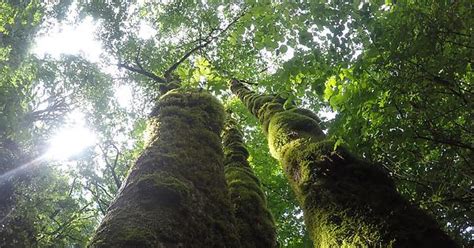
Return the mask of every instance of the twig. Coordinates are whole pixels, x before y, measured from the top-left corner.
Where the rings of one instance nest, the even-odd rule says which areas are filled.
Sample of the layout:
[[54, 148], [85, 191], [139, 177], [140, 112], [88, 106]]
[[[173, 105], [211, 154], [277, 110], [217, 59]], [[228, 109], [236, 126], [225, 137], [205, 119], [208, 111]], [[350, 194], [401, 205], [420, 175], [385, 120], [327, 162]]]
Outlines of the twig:
[[193, 48], [182, 56], [177, 62], [172, 65], [165, 71], [164, 75], [166, 79], [170, 79], [171, 77], [171, 73], [183, 62], [196, 51], [202, 49], [206, 47], [213, 41], [219, 38], [233, 26], [240, 18], [244, 16], [247, 12], [248, 11], [244, 10], [240, 14], [229, 23], [225, 28], [220, 31], [217, 35], [213, 36], [214, 31], [219, 30], [218, 28], [214, 28], [212, 29], [204, 40], [206, 40], [207, 41]]

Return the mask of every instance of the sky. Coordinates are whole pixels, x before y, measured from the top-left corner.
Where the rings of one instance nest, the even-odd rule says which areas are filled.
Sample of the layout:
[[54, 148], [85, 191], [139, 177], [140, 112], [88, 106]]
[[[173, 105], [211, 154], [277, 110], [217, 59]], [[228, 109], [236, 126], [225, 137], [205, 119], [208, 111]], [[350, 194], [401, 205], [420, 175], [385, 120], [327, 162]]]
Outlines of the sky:
[[57, 130], [52, 137], [49, 142], [49, 148], [46, 155], [48, 159], [59, 160], [64, 160], [68, 158], [81, 152], [85, 148], [93, 145], [97, 142], [97, 138], [95, 134], [87, 127], [84, 114], [77, 110], [73, 110], [75, 111], [70, 112], [66, 118], [66, 122], [61, 128]]
[[[55, 23], [48, 33], [43, 34], [35, 38], [35, 44], [32, 52], [39, 57], [48, 56], [59, 59], [62, 54], [75, 55], [80, 55], [94, 63], [100, 63], [104, 52], [101, 42], [95, 38], [95, 33], [99, 25], [91, 17], [87, 17], [76, 25], [71, 25], [72, 21], [59, 24]], [[68, 113], [64, 125], [54, 132], [49, 142], [49, 149], [42, 159], [46, 158], [52, 160], [67, 160], [87, 148], [95, 145], [98, 141], [97, 135], [93, 132], [93, 128], [87, 125], [85, 114], [77, 110]], [[125, 108], [130, 108], [133, 103], [133, 87], [126, 84], [118, 84], [114, 90], [114, 95], [120, 107]], [[146, 39], [152, 37], [156, 34], [155, 30], [145, 23], [140, 23], [140, 28], [138, 34], [139, 38]], [[269, 51], [261, 50], [262, 54], [264, 54], [272, 72], [277, 71], [277, 65], [273, 63], [275, 59]], [[321, 109], [317, 114], [330, 120], [335, 118], [337, 113], [327, 109]], [[286, 61], [290, 59], [294, 56], [294, 49], [289, 47], [287, 52], [282, 56], [282, 60]], [[39, 161], [35, 160], [25, 165], [30, 167]], [[0, 175], [0, 182], [4, 179], [10, 175]], [[361, 48], [357, 52], [356, 56], [360, 55]], [[328, 30], [324, 30], [323, 35]], [[466, 231], [471, 230], [471, 226]], [[116, 69], [114, 65], [111, 66]]]
[[[33, 48], [32, 53], [39, 57], [49, 56], [58, 60], [63, 55], [80, 55], [94, 63], [99, 63], [103, 54], [102, 43], [95, 38], [95, 33], [98, 27], [91, 17], [86, 17], [82, 22], [77, 25], [72, 25], [71, 22], [66, 21], [62, 23], [53, 23], [53, 27], [46, 33], [36, 37]], [[64, 161], [81, 152], [86, 148], [92, 146], [98, 141], [92, 127], [88, 127], [83, 113], [78, 110], [74, 110], [66, 116], [64, 125], [55, 132], [49, 142], [49, 148], [46, 155], [46, 159], [53, 160]], [[131, 87], [126, 85], [120, 85], [115, 88], [115, 98], [120, 106], [123, 108], [131, 107], [133, 96]], [[151, 29], [141, 31], [141, 36], [146, 37], [152, 33]]]
[[41, 57], [48, 54], [54, 58], [59, 59], [61, 54], [67, 54], [82, 55], [92, 62], [99, 62], [102, 51], [102, 45], [94, 36], [94, 32], [97, 28], [97, 24], [92, 19], [92, 17], [86, 17], [79, 25], [75, 26], [64, 23], [62, 24], [55, 23], [52, 29], [47, 33], [36, 38], [33, 53]]
[[[32, 52], [39, 57], [48, 56], [59, 59], [62, 54], [73, 55], [80, 55], [94, 63], [100, 63], [104, 55], [104, 51], [101, 42], [95, 38], [95, 33], [98, 28], [98, 24], [90, 17], [86, 17], [79, 23], [74, 25], [74, 19], [77, 14], [70, 10], [67, 20], [61, 23], [53, 22], [52, 28], [46, 33], [42, 34], [35, 39], [35, 44]], [[50, 148], [48, 152], [48, 158], [56, 160], [66, 160], [70, 157], [93, 145], [96, 140], [95, 134], [91, 131], [93, 128], [87, 126], [84, 117], [86, 115], [76, 110], [68, 114], [65, 125], [57, 131], [50, 141]], [[114, 96], [121, 108], [130, 109], [133, 103], [133, 88], [126, 84], [116, 84]], [[141, 22], [138, 35], [140, 38], [147, 39], [156, 35], [156, 31], [144, 22]], [[273, 68], [273, 72], [277, 70], [276, 59], [270, 52], [262, 49], [262, 55], [265, 55], [269, 67]], [[319, 115], [328, 119], [335, 118], [336, 113], [328, 109], [323, 109], [318, 112]], [[280, 59], [285, 62], [294, 56], [294, 49], [289, 46], [287, 52], [281, 55]], [[107, 72], [118, 73], [118, 68], [113, 64], [109, 62], [108, 68], [104, 68]], [[70, 140], [76, 140], [72, 144]]]

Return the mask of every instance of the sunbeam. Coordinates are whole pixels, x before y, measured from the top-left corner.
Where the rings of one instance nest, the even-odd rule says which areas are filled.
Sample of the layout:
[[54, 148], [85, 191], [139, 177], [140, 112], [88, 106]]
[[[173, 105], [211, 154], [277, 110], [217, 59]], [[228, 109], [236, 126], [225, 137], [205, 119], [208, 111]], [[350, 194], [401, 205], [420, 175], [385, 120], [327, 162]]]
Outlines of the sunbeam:
[[11, 178], [27, 170], [32, 168], [32, 167], [40, 164], [41, 162], [46, 160], [47, 156], [47, 154], [42, 155], [20, 166], [10, 170], [0, 175], [0, 185], [2, 184]]

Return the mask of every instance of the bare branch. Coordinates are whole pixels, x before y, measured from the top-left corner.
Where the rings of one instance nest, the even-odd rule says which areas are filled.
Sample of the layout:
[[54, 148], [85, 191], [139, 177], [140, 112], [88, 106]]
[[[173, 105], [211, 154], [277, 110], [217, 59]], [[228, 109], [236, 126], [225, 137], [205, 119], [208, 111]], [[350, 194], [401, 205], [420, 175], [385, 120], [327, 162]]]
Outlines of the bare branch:
[[436, 143], [444, 144], [446, 145], [463, 148], [471, 150], [471, 151], [474, 150], [474, 146], [473, 148], [471, 145], [455, 140], [447, 138], [443, 139], [434, 137], [429, 137], [418, 134], [420, 133], [415, 132], [415, 134], [414, 138], [419, 139], [430, 141]]
[[166, 82], [166, 80], [160, 77], [155, 74], [145, 70], [138, 68], [133, 67], [123, 63], [121, 63], [117, 65], [119, 68], [124, 68], [130, 71], [138, 73], [147, 77], [159, 83], [165, 84]]
[[[198, 39], [193, 41], [189, 44], [196, 42], [200, 44], [194, 47], [183, 55], [180, 59], [170, 66], [164, 73], [164, 78], [157, 75], [144, 69], [139, 59], [140, 49], [139, 50], [136, 58], [135, 59], [135, 63], [137, 67], [131, 66], [127, 64], [123, 63], [119, 63], [118, 66], [120, 68], [124, 68], [128, 70], [145, 76], [161, 84], [167, 85], [171, 80], [171, 74], [176, 70], [178, 66], [191, 56], [195, 52], [204, 48], [214, 41], [218, 39], [225, 33], [242, 17], [247, 13], [247, 10], [245, 9], [236, 17], [223, 29], [217, 28], [212, 28], [206, 38], [199, 37]], [[218, 34], [214, 35], [215, 31], [220, 31]]]
[[[186, 53], [176, 62], [172, 65], [165, 71], [164, 75], [166, 79], [170, 79], [171, 77], [171, 73], [183, 62], [188, 58], [195, 52], [206, 47], [213, 41], [218, 39], [219, 38], [231, 28], [240, 18], [244, 16], [247, 12], [248, 11], [244, 10], [235, 18], [223, 29], [215, 28], [211, 29], [211, 30], [205, 39], [204, 38], [205, 42], [196, 46]], [[213, 35], [213, 33], [218, 30], [220, 30], [220, 31], [217, 35]]]
[[[111, 143], [108, 147], [104, 148], [103, 148], [100, 146], [99, 146], [102, 151], [104, 160], [106, 164], [106, 166], [110, 171], [114, 181], [115, 185], [117, 188], [118, 190], [121, 186], [121, 181], [118, 176], [115, 170], [117, 165], [120, 154], [121, 154], [118, 148], [115, 144]], [[107, 148], [110, 146], [112, 146], [116, 151], [114, 162], [111, 164], [108, 159], [108, 155]]]
[[138, 49], [137, 54], [135, 58], [135, 62], [139, 69], [140, 69], [144, 71], [146, 71], [142, 65], [140, 61], [140, 55], [141, 49], [139, 46]]
[[[72, 223], [80, 217], [80, 215], [73, 214], [71, 218], [70, 218], [62, 224], [53, 219], [52, 220], [58, 223], [59, 227], [55, 230], [50, 232], [46, 232], [47, 235], [51, 235], [52, 236], [57, 234], [61, 232], [65, 229], [69, 227]], [[86, 208], [90, 206], [92, 202], [89, 202], [76, 212], [81, 213], [86, 209]], [[42, 236], [42, 237], [38, 239], [38, 241], [41, 240], [47, 236]]]
[[72, 181], [71, 185], [68, 195], [70, 197], [72, 195], [76, 181], [77, 181], [77, 177], [74, 177], [73, 182]]

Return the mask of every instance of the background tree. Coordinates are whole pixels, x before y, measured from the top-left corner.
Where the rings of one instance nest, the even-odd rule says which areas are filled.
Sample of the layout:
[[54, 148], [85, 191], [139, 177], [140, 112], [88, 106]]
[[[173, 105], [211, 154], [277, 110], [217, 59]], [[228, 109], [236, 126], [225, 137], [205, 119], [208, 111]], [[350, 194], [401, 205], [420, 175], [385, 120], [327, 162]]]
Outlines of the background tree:
[[[232, 109], [240, 116], [244, 138], [250, 153], [249, 162], [260, 179], [276, 222], [280, 245], [288, 247], [301, 247], [309, 243], [301, 221], [301, 214], [278, 163], [268, 155], [268, 148], [255, 120], [237, 100], [231, 98], [226, 85], [231, 76], [259, 83], [253, 86], [256, 91], [274, 94], [319, 113], [323, 130], [353, 151], [389, 170], [399, 190], [407, 199], [427, 210], [460, 242], [469, 248], [472, 241], [472, 145], [471, 119], [472, 115], [472, 29], [473, 4], [469, 1], [440, 2], [388, 1], [367, 2], [351, 1], [308, 1], [303, 3], [259, 1], [220, 2], [212, 1], [196, 4], [184, 1], [130, 3], [125, 1], [74, 3], [67, 14], [80, 12], [78, 23], [92, 15], [98, 22], [98, 35], [104, 47], [103, 60], [92, 63], [86, 58], [70, 58], [56, 64], [54, 57], [41, 64], [48, 70], [36, 69], [37, 78], [50, 78], [36, 83], [51, 82], [44, 88], [50, 91], [70, 79], [70, 84], [64, 84], [65, 89], [78, 88], [65, 100], [71, 110], [83, 105], [82, 111], [98, 136], [98, 148], [92, 148], [75, 162], [44, 162], [39, 171], [49, 176], [38, 177], [37, 187], [31, 182], [24, 186], [31, 189], [23, 196], [25, 207], [14, 213], [27, 213], [35, 207], [29, 198], [44, 199], [45, 206], [31, 212], [31, 219], [51, 228], [36, 227], [36, 240], [41, 236], [43, 241], [82, 245], [116, 193], [117, 185], [142, 149], [145, 120], [160, 87], [152, 78], [124, 69], [116, 70], [118, 64], [160, 74], [193, 48], [206, 43], [209, 34], [217, 36], [242, 10], [246, 13], [222, 35], [197, 50], [175, 69], [188, 88], [200, 87], [232, 103]], [[0, 126], [18, 127], [15, 115], [30, 112], [16, 108], [36, 105], [44, 99], [37, 94], [30, 98], [3, 97], [21, 91], [7, 79], [0, 93], [7, 104], [22, 99], [23, 104], [5, 106]], [[58, 113], [47, 125], [34, 124], [36, 132], [14, 132], [19, 138], [13, 140], [24, 150], [23, 143], [32, 139], [26, 136], [39, 137], [38, 156], [43, 152], [55, 126], [60, 126], [55, 117], [68, 117]], [[39, 192], [48, 192], [52, 178], [57, 178], [71, 189], [75, 204], [61, 208], [57, 197], [47, 198]], [[124, 108], [113, 98], [114, 90], [129, 84], [135, 95], [132, 106]], [[91, 221], [65, 223], [89, 202]], [[8, 38], [2, 29], [2, 42], [13, 39], [25, 41], [17, 31]], [[45, 32], [54, 22], [47, 21], [33, 29]], [[323, 118], [329, 107], [336, 111], [334, 121]], [[0, 21], [10, 22], [9, 11], [2, 11]], [[59, 235], [49, 235], [60, 226], [68, 227]], [[62, 218], [50, 218], [57, 208], [64, 214]], [[43, 16], [57, 18], [65, 15], [48, 12]], [[29, 61], [16, 54], [9, 61]], [[19, 49], [11, 54], [29, 53], [27, 49]], [[70, 191], [64, 190], [56, 195], [67, 197]], [[59, 169], [64, 164], [69, 164], [67, 173]], [[61, 1], [62, 5], [50, 5], [59, 9], [69, 1]], [[12, 74], [2, 69], [2, 78]], [[37, 155], [25, 149], [32, 159]], [[25, 69], [23, 74], [31, 74], [33, 70]]]
[[[106, 79], [103, 75], [93, 70], [91, 64], [80, 58], [71, 56], [54, 59], [50, 57], [40, 58], [29, 52], [36, 32], [48, 32], [54, 22], [61, 22], [71, 1], [61, 1], [57, 3], [34, 1], [1, 2], [2, 24], [0, 36], [2, 54], [0, 92], [1, 96], [0, 135], [1, 159], [0, 170], [1, 174], [0, 187], [2, 192], [0, 202], [0, 247], [42, 247], [54, 245], [85, 245], [95, 227], [96, 208], [86, 195], [79, 174], [65, 175], [56, 161], [52, 161], [48, 154], [48, 141], [67, 119], [68, 112], [80, 106], [86, 108], [89, 103], [100, 113], [99, 107], [109, 100], [103, 84]], [[89, 71], [83, 74], [77, 73], [85, 68]]]

